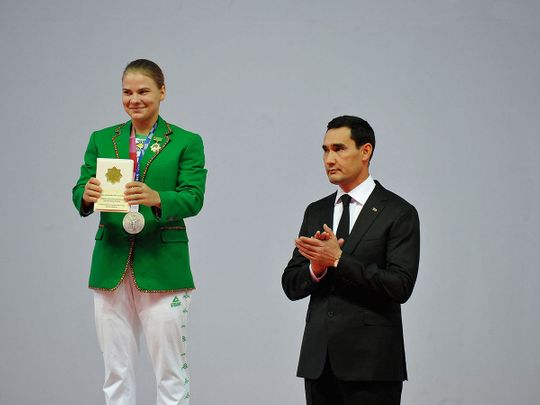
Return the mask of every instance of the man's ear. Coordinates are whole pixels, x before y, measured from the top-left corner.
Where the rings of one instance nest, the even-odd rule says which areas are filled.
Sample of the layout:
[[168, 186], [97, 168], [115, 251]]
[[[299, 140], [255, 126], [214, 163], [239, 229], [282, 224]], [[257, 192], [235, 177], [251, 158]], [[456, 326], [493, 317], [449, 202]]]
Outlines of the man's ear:
[[369, 162], [372, 155], [373, 149], [372, 145], [370, 143], [366, 143], [361, 146], [362, 160], [365, 161]]

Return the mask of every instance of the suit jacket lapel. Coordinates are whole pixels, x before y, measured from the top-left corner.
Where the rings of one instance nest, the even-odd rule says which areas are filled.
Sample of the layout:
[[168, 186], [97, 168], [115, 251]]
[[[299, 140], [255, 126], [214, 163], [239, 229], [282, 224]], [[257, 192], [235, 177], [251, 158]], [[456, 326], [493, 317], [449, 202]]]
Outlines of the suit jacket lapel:
[[381, 214], [385, 207], [386, 202], [385, 189], [376, 181], [376, 186], [363, 207], [352, 229], [350, 234], [343, 247], [343, 251], [347, 253], [351, 253], [378, 216]]
[[[319, 217], [317, 222], [321, 228], [316, 230], [324, 231], [323, 226], [324, 223], [333, 229], [333, 216], [336, 196], [338, 192], [334, 192], [334, 193], [325, 198], [321, 203], [319, 212], [318, 213]], [[322, 279], [322, 285], [328, 285], [332, 284], [334, 277], [335, 268], [328, 268], [328, 272], [327, 276]], [[305, 236], [311, 237], [313, 234]]]
[[[321, 224], [325, 224], [333, 229], [333, 216], [336, 194], [337, 196], [337, 191], [324, 199], [323, 204], [319, 213], [320, 215], [320, 221], [321, 227], [320, 231], [323, 232], [324, 230]], [[314, 236], [312, 235], [306, 235], [309, 236]]]

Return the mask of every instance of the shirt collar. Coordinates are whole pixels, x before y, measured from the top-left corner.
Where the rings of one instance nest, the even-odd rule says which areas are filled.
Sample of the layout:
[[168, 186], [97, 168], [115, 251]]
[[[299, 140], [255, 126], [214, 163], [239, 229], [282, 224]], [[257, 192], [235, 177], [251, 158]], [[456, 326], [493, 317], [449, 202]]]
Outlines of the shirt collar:
[[371, 175], [369, 175], [368, 178], [352, 190], [346, 194], [339, 186], [338, 188], [335, 203], [336, 204], [340, 201], [341, 195], [348, 194], [352, 197], [351, 201], [359, 203], [363, 206], [366, 202], [376, 185]]

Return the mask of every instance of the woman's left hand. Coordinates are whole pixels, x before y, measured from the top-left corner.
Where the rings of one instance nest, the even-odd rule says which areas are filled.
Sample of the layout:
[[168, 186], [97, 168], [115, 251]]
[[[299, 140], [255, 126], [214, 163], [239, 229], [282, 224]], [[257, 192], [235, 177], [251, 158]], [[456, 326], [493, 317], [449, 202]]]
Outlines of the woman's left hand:
[[124, 194], [125, 198], [129, 205], [145, 205], [150, 207], [155, 206], [159, 208], [161, 206], [161, 202], [159, 193], [149, 187], [144, 183], [136, 181], [133, 181], [126, 184], [126, 190]]

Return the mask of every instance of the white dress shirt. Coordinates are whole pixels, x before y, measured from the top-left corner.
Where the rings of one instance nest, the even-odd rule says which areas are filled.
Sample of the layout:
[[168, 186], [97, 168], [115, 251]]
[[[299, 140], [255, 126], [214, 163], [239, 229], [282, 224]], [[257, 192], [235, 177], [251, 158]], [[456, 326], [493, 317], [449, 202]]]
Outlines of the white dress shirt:
[[375, 183], [372, 177], [370, 175], [366, 180], [348, 193], [345, 193], [339, 186], [338, 188], [334, 207], [333, 220], [333, 231], [335, 233], [343, 212], [343, 205], [340, 198], [345, 194], [351, 195], [351, 200], [349, 208], [350, 218], [350, 225], [349, 234], [352, 229], [364, 205], [375, 187]]
[[[348, 193], [345, 193], [339, 186], [338, 188], [334, 206], [333, 219], [333, 231], [335, 233], [343, 212], [343, 205], [340, 198], [345, 194], [351, 195], [351, 201], [349, 207], [350, 220], [349, 222], [350, 226], [349, 233], [350, 233], [362, 209], [375, 187], [375, 183], [371, 175], [368, 178]], [[310, 270], [313, 280], [318, 281], [323, 278], [326, 273], [326, 271], [319, 277], [315, 276], [310, 266]]]

